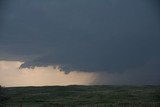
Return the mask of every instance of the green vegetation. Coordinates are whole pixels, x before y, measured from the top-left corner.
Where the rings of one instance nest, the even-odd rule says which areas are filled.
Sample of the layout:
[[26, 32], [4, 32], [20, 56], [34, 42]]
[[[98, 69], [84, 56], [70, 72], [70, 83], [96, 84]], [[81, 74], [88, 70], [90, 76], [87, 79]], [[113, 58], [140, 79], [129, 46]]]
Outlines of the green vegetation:
[[5, 88], [0, 85], [0, 107], [6, 106], [5, 105], [7, 102], [9, 98], [10, 97], [8, 97], [5, 95], [6, 91], [5, 93]]
[[45, 86], [47, 87], [21, 87], [9, 88], [5, 88], [5, 98], [9, 98], [9, 99], [5, 101], [4, 107], [56, 107], [160, 107], [160, 86], [55, 86], [51, 87]]

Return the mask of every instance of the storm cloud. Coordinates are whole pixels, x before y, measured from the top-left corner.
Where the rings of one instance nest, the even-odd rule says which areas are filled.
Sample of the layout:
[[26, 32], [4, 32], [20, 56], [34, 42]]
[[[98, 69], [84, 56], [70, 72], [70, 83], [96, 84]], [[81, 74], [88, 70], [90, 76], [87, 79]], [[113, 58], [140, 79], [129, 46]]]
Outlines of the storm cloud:
[[160, 11], [158, 0], [87, 0], [2, 0], [0, 6], [0, 52], [0, 60], [10, 60], [21, 61], [25, 62], [19, 68], [28, 68], [46, 66], [58, 66], [60, 70], [66, 72], [75, 71], [98, 72], [107, 72], [111, 73], [116, 72], [133, 71], [143, 72], [148, 71], [156, 71], [159, 76], [160, 74], [160, 61]]

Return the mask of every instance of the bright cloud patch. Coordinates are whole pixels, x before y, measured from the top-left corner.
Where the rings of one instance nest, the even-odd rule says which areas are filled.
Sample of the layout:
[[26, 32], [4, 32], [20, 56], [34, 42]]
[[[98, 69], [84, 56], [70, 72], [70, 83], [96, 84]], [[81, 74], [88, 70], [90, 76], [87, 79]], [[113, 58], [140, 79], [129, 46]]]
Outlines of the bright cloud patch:
[[29, 69], [27, 68], [23, 69], [19, 69], [19, 67], [22, 63], [23, 62], [15, 61], [0, 61], [0, 84], [4, 86], [35, 86], [52, 85], [70, 85], [75, 84], [82, 85], [82, 84], [86, 85], [91, 84], [96, 77], [94, 73], [78, 72], [75, 71], [70, 73], [66, 75], [64, 72], [58, 71], [60, 70], [55, 68], [48, 66], [50, 67], [37, 67], [33, 69]]

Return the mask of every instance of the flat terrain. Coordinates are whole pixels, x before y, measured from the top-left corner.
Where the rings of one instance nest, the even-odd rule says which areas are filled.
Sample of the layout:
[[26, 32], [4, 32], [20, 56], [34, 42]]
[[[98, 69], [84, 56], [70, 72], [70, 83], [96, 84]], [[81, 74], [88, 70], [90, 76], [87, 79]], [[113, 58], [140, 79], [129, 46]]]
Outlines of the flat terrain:
[[7, 88], [3, 88], [2, 97], [1, 105], [0, 106], [9, 107], [160, 107], [160, 86], [107, 86], [109, 85], [103, 86], [76, 86], [72, 85], [74, 86], [56, 86], [36, 87], [23, 87]]

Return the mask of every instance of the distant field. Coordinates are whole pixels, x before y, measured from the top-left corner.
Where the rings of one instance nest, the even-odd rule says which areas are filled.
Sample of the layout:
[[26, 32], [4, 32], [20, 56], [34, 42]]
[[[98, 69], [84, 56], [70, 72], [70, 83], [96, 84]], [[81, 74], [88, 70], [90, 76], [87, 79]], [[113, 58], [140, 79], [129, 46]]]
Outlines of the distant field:
[[20, 105], [23, 107], [160, 107], [160, 86], [111, 86], [105, 85], [107, 86], [54, 86], [48, 87], [50, 86], [42, 87], [27, 87], [7, 88], [3, 89], [3, 93], [1, 103], [0, 107], [20, 107]]

